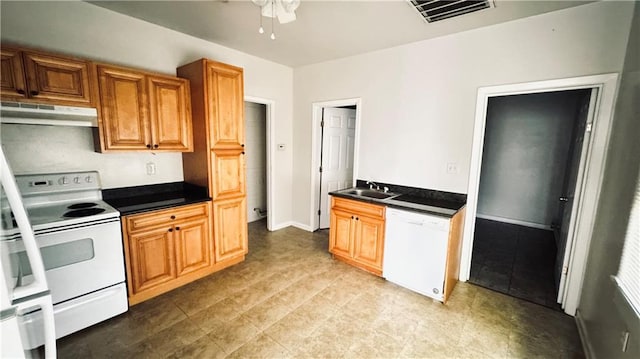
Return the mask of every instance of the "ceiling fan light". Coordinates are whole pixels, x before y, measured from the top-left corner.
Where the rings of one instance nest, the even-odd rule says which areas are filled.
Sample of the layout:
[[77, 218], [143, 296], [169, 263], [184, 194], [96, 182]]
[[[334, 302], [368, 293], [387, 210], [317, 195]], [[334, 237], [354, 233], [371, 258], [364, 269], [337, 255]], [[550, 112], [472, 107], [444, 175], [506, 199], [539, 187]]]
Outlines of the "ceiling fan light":
[[264, 33], [264, 30], [262, 26], [261, 25], [258, 31], [261, 35], [262, 34]]
[[258, 5], [256, 6], [262, 7], [266, 5], [269, 1], [270, 0], [251, 0], [253, 4]]

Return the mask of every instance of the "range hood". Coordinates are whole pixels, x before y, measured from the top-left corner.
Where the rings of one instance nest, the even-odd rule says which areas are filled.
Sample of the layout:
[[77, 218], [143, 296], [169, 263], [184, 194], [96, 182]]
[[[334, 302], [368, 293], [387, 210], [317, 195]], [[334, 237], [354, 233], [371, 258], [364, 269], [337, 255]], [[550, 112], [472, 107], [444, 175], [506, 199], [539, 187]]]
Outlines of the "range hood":
[[37, 104], [10, 102], [1, 102], [0, 111], [0, 123], [26, 124], [37, 125], [64, 126], [98, 127], [96, 108], [77, 107]]

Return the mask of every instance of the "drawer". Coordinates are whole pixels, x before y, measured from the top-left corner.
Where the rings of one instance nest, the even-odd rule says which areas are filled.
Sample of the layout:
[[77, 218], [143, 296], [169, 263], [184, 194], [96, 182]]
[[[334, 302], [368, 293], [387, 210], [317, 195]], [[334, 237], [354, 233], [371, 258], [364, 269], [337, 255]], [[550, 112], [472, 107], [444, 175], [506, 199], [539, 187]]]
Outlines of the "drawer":
[[364, 202], [356, 200], [351, 200], [332, 196], [332, 208], [338, 208], [352, 213], [356, 213], [360, 215], [371, 217], [375, 218], [384, 219], [385, 215], [385, 206], [377, 205]]
[[128, 216], [125, 217], [127, 228], [129, 232], [134, 232], [140, 230], [158, 226], [162, 226], [171, 225], [172, 223], [181, 222], [188, 219], [192, 219], [200, 217], [208, 217], [209, 209], [209, 202], [195, 204], [149, 212], [147, 213]]

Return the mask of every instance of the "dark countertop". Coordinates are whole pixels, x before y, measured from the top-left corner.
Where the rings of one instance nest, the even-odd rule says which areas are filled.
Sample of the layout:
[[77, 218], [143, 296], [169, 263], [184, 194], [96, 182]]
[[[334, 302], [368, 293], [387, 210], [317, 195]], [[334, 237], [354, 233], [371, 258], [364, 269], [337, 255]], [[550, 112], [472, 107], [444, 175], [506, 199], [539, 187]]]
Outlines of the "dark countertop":
[[[450, 218], [453, 216], [466, 205], [466, 195], [462, 194], [410, 187], [379, 183], [380, 188], [389, 187], [389, 192], [396, 196], [384, 199], [377, 199], [345, 193], [354, 189], [352, 188], [330, 192], [329, 194], [333, 196], [356, 200], [374, 204], [387, 206], [398, 209], [425, 213]], [[369, 188], [364, 181], [357, 180], [357, 188]]]
[[168, 183], [108, 189], [102, 191], [103, 200], [118, 210], [122, 216], [138, 213], [174, 207], [212, 200], [207, 194], [206, 188], [183, 182]]

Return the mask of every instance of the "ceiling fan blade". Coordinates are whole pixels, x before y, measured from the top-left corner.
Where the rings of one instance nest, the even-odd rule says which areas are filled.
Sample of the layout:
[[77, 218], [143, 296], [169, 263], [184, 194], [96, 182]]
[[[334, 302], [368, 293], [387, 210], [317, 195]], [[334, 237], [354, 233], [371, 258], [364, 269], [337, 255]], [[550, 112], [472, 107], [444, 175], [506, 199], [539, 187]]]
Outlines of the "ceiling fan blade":
[[296, 20], [296, 16], [294, 12], [282, 12], [278, 11], [277, 14], [278, 19], [280, 24], [283, 24], [295, 21]]

